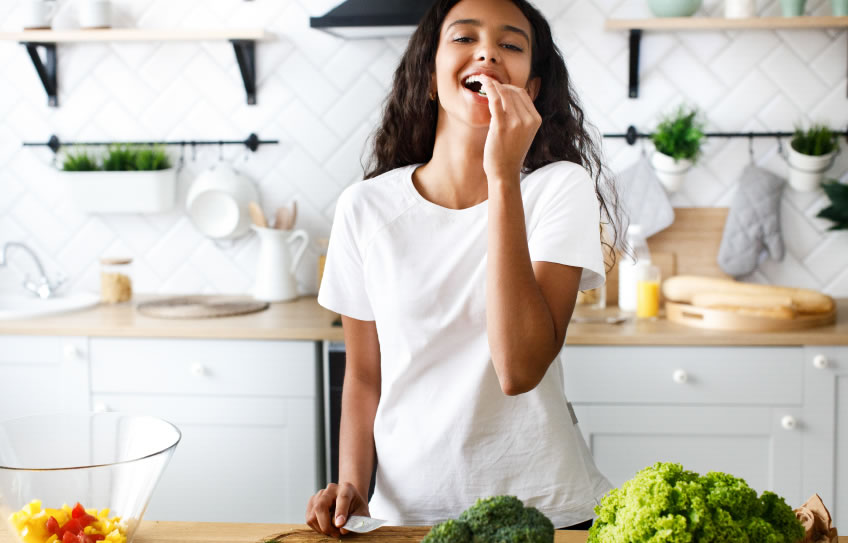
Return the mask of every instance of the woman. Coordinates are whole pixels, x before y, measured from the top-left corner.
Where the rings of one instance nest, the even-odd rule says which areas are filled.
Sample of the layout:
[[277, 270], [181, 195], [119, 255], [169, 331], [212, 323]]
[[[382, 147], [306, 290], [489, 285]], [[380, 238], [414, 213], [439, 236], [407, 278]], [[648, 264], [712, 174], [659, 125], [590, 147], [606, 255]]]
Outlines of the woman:
[[[590, 525], [594, 506], [612, 486], [597, 470], [566, 403], [559, 357], [578, 290], [598, 287], [604, 282], [604, 262], [599, 230], [602, 209], [609, 220], [608, 201], [600, 187], [602, 166], [545, 18], [525, 0], [438, 0], [418, 26], [400, 63], [375, 141], [367, 182], [353, 184], [340, 195], [318, 302], [342, 315], [347, 355], [340, 436], [340, 482], [317, 492], [309, 501], [306, 522], [318, 532], [337, 537], [349, 515], [373, 515], [394, 524], [429, 525], [457, 516], [479, 497], [510, 493], [545, 513], [559, 527]], [[373, 500], [366, 501], [375, 455], [378, 460]]]

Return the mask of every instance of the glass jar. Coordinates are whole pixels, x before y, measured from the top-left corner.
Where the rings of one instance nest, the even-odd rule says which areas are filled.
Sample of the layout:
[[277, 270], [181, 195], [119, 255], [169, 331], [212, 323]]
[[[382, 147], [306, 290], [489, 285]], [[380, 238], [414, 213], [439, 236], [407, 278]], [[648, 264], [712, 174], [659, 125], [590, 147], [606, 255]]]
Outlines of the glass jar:
[[129, 301], [132, 297], [131, 264], [133, 259], [129, 258], [102, 258], [100, 262], [101, 264], [101, 302], [111, 304]]
[[329, 243], [329, 238], [318, 238], [317, 242], [320, 249], [320, 253], [318, 257], [317, 264], [317, 275], [316, 292], [320, 287], [320, 286], [323, 275], [326, 259], [327, 251]]

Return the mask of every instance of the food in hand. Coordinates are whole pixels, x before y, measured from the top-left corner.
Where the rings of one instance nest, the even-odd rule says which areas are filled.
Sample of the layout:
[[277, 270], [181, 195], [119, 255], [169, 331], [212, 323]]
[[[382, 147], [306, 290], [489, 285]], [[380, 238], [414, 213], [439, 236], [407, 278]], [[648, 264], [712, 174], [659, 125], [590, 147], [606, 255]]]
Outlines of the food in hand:
[[79, 502], [72, 508], [65, 503], [60, 509], [41, 509], [41, 500], [34, 500], [10, 516], [9, 521], [18, 537], [24, 543], [94, 543], [100, 541], [107, 543], [126, 543], [126, 524], [117, 516], [109, 517], [110, 509], [85, 509]]
[[598, 516], [589, 532], [588, 543], [616, 541], [663, 541], [669, 543], [700, 541], [767, 541], [775, 543], [795, 543], [804, 537], [804, 528], [781, 496], [766, 490], [759, 496], [744, 480], [722, 472], [710, 472], [702, 476], [684, 469], [680, 464], [659, 462], [642, 470], [619, 488], [611, 490], [594, 510]]
[[513, 496], [496, 496], [480, 499], [460, 515], [458, 519], [451, 519], [434, 526], [421, 543], [504, 543], [508, 542], [523, 543], [552, 543], [554, 538], [554, 528], [552, 523], [543, 513], [532, 507], [525, 507], [519, 499]]
[[[831, 312], [835, 306], [834, 300], [830, 297], [814, 290], [797, 288], [745, 283], [733, 280], [710, 277], [680, 275], [669, 278], [663, 284], [662, 290], [666, 299], [676, 302], [696, 304], [699, 298], [703, 304], [705, 295], [708, 302], [716, 305], [703, 307], [714, 307], [718, 305], [730, 307], [744, 307], [752, 309], [774, 309], [785, 306], [787, 298], [791, 308], [799, 314], [818, 314]], [[715, 303], [715, 297], [721, 296], [721, 303]]]

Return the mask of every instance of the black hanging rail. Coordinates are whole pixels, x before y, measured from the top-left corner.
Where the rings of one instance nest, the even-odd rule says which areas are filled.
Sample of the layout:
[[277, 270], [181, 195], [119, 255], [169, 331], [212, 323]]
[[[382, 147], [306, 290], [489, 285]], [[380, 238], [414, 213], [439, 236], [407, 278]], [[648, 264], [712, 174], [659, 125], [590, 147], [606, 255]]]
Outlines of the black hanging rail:
[[252, 133], [245, 140], [198, 140], [164, 141], [100, 142], [61, 142], [57, 136], [52, 135], [47, 142], [24, 142], [22, 146], [44, 146], [48, 147], [56, 154], [62, 146], [105, 146], [117, 144], [142, 145], [166, 145], [185, 146], [216, 145], [220, 146], [225, 145], [244, 145], [254, 153], [261, 144], [278, 144], [280, 140], [260, 140], [256, 134]]
[[[790, 137], [794, 135], [794, 132], [772, 131], [774, 132], [708, 132], [704, 133], [704, 137], [733, 138], [775, 138]], [[620, 134], [603, 134], [602, 138], [624, 138], [628, 144], [634, 145], [639, 138], [653, 138], [653, 133], [641, 133], [632, 125], [627, 128], [626, 133]], [[841, 132], [834, 132], [835, 135], [844, 136], [848, 141], [848, 130]]]

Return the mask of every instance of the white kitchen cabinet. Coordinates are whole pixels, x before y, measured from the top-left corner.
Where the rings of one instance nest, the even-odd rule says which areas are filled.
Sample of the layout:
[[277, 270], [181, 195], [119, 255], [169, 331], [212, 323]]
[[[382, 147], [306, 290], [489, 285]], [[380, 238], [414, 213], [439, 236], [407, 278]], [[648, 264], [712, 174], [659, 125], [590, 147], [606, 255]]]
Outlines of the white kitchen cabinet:
[[562, 355], [566, 393], [573, 405], [582, 431], [601, 471], [617, 486], [634, 476], [637, 471], [658, 461], [673, 461], [702, 474], [712, 470], [725, 471], [743, 478], [757, 491], [772, 490], [784, 497], [790, 505], [799, 506], [802, 500], [803, 386], [802, 348], [793, 347], [643, 347], [567, 346]]
[[320, 485], [323, 472], [319, 457], [320, 401], [318, 351], [316, 342], [280, 341], [108, 338], [91, 338], [92, 406], [100, 410], [116, 410], [154, 415], [173, 422], [182, 432], [182, 439], [151, 500], [145, 519], [160, 520], [302, 523], [308, 498]]
[[89, 400], [89, 368], [87, 358], [87, 338], [69, 337], [16, 336], [0, 335], [0, 421], [30, 415], [59, 412], [83, 412], [88, 410]]
[[848, 522], [848, 347], [811, 346], [804, 349], [805, 404], [804, 409], [805, 441], [803, 455], [803, 463], [806, 470], [803, 489], [805, 499], [815, 493], [819, 494], [831, 512], [836, 526]]

